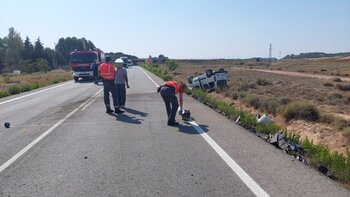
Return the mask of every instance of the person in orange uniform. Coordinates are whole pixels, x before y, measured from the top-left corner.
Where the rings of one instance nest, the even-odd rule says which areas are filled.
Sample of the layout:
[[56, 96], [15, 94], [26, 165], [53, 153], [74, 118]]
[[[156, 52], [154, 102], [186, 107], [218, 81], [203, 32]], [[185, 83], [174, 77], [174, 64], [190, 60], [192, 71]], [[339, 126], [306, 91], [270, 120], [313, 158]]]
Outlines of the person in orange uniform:
[[110, 62], [111, 59], [108, 55], [106, 58], [106, 63], [101, 64], [98, 69], [99, 76], [101, 76], [103, 80], [104, 94], [104, 101], [106, 108], [106, 113], [112, 113], [114, 112], [111, 108], [110, 106], [110, 102], [109, 93], [113, 94], [112, 95], [114, 108], [115, 108], [115, 113], [122, 113], [125, 111], [120, 110], [118, 106], [119, 106], [117, 100], [117, 95], [115, 81], [115, 73], [116, 71], [114, 67]]
[[[181, 83], [176, 81], [166, 81], [164, 85], [160, 86], [157, 91], [159, 92], [162, 97], [166, 107], [166, 111], [168, 116], [168, 120], [167, 124], [170, 126], [175, 126], [179, 124], [179, 123], [175, 121], [175, 117], [180, 103], [180, 110], [182, 111], [183, 104], [183, 100], [184, 84]], [[176, 95], [176, 94], [179, 94], [179, 103]]]

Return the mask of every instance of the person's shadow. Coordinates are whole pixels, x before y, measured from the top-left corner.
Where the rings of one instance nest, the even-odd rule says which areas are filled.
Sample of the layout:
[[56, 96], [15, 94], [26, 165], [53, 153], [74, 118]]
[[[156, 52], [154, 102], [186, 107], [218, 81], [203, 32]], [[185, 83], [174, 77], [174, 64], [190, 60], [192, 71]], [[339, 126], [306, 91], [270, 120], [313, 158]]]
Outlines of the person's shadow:
[[147, 113], [139, 111], [134, 109], [128, 108], [124, 107], [126, 108], [124, 108], [126, 112], [133, 114], [139, 115], [143, 117], [146, 117], [147, 115]]
[[184, 124], [180, 124], [177, 126], [179, 130], [178, 131], [183, 133], [190, 134], [194, 135], [199, 134], [205, 133], [209, 131], [207, 125], [201, 125], [195, 126], [186, 121], [185, 120]]
[[129, 116], [125, 114], [109, 114], [112, 116], [116, 117], [116, 120], [128, 123], [135, 124], [141, 124], [141, 121], [144, 121], [144, 119], [140, 119], [135, 117], [136, 116]]

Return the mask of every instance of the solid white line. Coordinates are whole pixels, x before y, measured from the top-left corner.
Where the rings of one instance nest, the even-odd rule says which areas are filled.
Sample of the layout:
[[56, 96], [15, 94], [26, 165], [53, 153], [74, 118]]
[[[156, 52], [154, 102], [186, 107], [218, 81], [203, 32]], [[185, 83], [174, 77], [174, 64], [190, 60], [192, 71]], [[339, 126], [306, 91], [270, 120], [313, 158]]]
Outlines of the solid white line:
[[[197, 123], [193, 121], [189, 121], [189, 122], [195, 129], [206, 141], [215, 151], [225, 162], [233, 171], [254, 194], [259, 197], [269, 197], [269, 194], [264, 191], [244, 170], [220, 147], [212, 138], [199, 127]], [[148, 74], [140, 68], [151, 80], [154, 84], [158, 87], [158, 86]]]
[[91, 101], [87, 103], [81, 110], [83, 111], [89, 106], [96, 100], [98, 95], [103, 89], [103, 88], [98, 91], [98, 92], [93, 95], [94, 96], [89, 99]]
[[[19, 158], [22, 156], [45, 137], [49, 134], [61, 124], [76, 112], [83, 106], [86, 104], [91, 97], [83, 103], [67, 115], [62, 119], [60, 120], [46, 131], [33, 141], [21, 150], [11, 158], [3, 164], [0, 167], [0, 173], [3, 171], [12, 164]], [[92, 96], [92, 97], [99, 93], [98, 91], [97, 93]]]
[[50, 90], [63, 86], [68, 84], [73, 83], [72, 81], [67, 83], [62, 84], [49, 88], [45, 89], [32, 93], [22, 96], [12, 99], [2, 102], [0, 102], [0, 105], [4, 104], [20, 99], [30, 96], [44, 92]]
[[159, 87], [159, 85], [146, 73], [143, 68], [139, 67], [139, 69], [141, 69], [150, 80], [154, 83], [156, 87]]
[[267, 197], [269, 196], [249, 175], [226, 153], [213, 139], [198, 126], [198, 124], [193, 121], [189, 121], [189, 122], [196, 130], [207, 142], [217, 153], [226, 163], [235, 173], [247, 186], [256, 196]]

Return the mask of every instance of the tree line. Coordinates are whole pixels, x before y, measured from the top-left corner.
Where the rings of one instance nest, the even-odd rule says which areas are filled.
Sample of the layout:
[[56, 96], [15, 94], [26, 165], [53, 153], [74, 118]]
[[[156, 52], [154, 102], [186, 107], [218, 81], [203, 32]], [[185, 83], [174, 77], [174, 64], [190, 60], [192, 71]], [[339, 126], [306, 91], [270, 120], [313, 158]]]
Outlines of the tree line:
[[23, 41], [19, 33], [12, 27], [10, 27], [8, 35], [3, 38], [0, 38], [0, 73], [12, 72], [14, 70], [21, 70], [21, 72], [30, 73], [42, 71], [46, 72], [47, 71], [53, 69], [61, 68], [67, 66], [69, 61], [69, 53], [74, 50], [95, 49], [95, 45], [91, 41], [84, 38], [68, 37], [64, 38], [60, 38], [55, 46], [55, 50], [44, 46], [39, 36], [33, 44], [27, 35], [24, 41]]

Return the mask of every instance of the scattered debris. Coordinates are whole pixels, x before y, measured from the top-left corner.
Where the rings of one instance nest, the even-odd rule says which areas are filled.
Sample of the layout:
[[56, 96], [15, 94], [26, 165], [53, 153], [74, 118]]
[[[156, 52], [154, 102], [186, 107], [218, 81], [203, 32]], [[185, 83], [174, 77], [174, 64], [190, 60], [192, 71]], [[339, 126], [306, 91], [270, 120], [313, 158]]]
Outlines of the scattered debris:
[[261, 116], [258, 114], [256, 117], [257, 122], [263, 124], [270, 124], [274, 123], [273, 120], [266, 116], [266, 114], [264, 114]]

